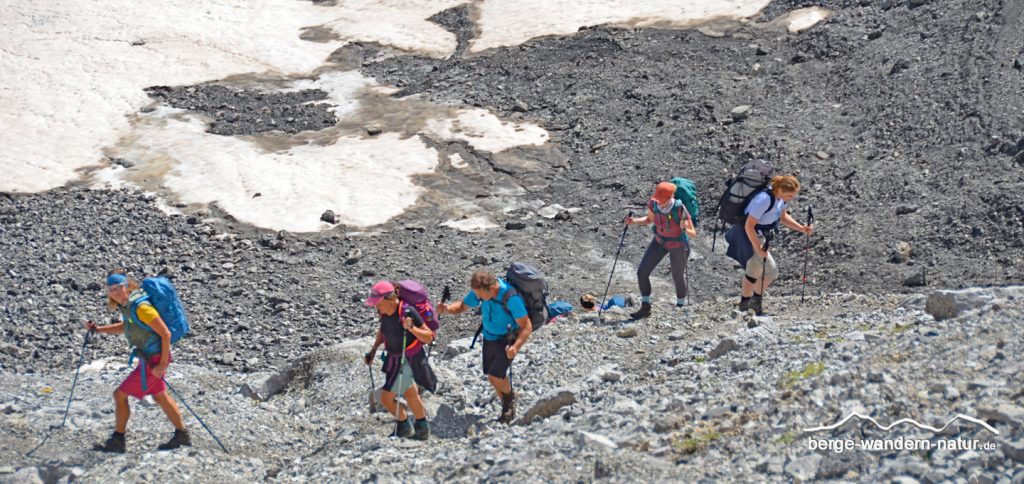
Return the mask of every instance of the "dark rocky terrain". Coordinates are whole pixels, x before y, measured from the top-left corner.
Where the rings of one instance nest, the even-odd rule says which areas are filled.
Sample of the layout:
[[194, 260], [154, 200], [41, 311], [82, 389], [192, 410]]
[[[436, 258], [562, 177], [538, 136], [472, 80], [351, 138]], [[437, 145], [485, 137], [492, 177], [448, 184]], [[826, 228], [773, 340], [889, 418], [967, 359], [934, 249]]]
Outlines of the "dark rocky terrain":
[[[1024, 281], [1024, 1], [828, 1], [774, 1], [754, 23], [685, 30], [587, 28], [570, 37], [547, 38], [471, 56], [464, 49], [474, 30], [470, 8], [451, 9], [434, 18], [460, 37], [460, 49], [449, 60], [384, 55], [375, 45], [354, 45], [334, 53], [329, 65], [360, 68], [380, 82], [452, 107], [482, 106], [507, 119], [534, 122], [551, 132], [555, 162], [541, 172], [519, 173], [465, 144], [430, 140], [443, 154], [459, 153], [476, 168], [471, 177], [442, 164], [442, 173], [422, 179], [424, 186], [502, 204], [498, 191], [520, 189], [521, 201], [581, 209], [548, 217], [531, 208], [492, 214], [502, 228], [474, 235], [437, 225], [451, 216], [444, 196], [430, 196], [408, 214], [368, 231], [342, 227], [320, 234], [274, 233], [241, 225], [215, 207], [168, 216], [148, 194], [67, 187], [36, 195], [0, 195], [0, 379], [0, 406], [13, 432], [0, 443], [0, 465], [44, 467], [43, 462], [19, 457], [56, 414], [81, 348], [81, 321], [106, 319], [102, 279], [109, 267], [126, 265], [137, 275], [167, 274], [180, 286], [195, 332], [175, 349], [184, 375], [215, 388], [198, 407], [213, 412], [215, 395], [246, 409], [237, 415], [222, 409], [213, 417], [245, 451], [224, 459], [205, 441], [190, 458], [211, 478], [254, 480], [274, 476], [399, 479], [409, 477], [383, 433], [384, 417], [340, 417], [360, 401], [365, 369], [343, 358], [326, 364], [323, 374], [350, 382], [331, 393], [319, 386], [289, 391], [268, 415], [233, 394], [242, 381], [285, 368], [306, 354], [330, 354], [337, 343], [372, 336], [375, 322], [360, 301], [376, 279], [417, 278], [438, 294], [446, 283], [461, 294], [472, 270], [502, 271], [513, 259], [532, 262], [548, 274], [554, 296], [574, 302], [579, 293], [603, 291], [626, 212], [640, 208], [657, 180], [683, 175], [699, 183], [704, 214], [690, 272], [694, 307], [683, 316], [659, 304], [655, 319], [639, 324], [641, 339], [616, 337], [618, 329], [586, 323], [539, 336], [535, 346], [544, 368], [576, 368], [564, 383], [584, 382], [599, 360], [565, 357], [565, 348], [586, 342], [616, 362], [625, 387], [594, 382], [561, 417], [514, 431], [487, 427], [479, 435], [510, 439], [501, 450], [478, 451], [493, 440], [466, 436], [462, 419], [439, 425], [441, 447], [428, 453], [440, 463], [423, 479], [688, 479], [806, 479], [785, 469], [809, 455], [786, 431], [838, 419], [840, 406], [853, 398], [888, 422], [908, 411], [930, 412], [929, 422], [945, 421], [954, 409], [971, 414], [994, 399], [1020, 410], [1019, 314], [995, 309], [984, 319], [953, 320], [937, 326], [917, 303], [895, 307], [933, 289], [1014, 284]], [[726, 176], [751, 157], [767, 157], [805, 185], [792, 210], [799, 221], [813, 204], [818, 229], [808, 253], [812, 279], [807, 306], [797, 305], [804, 238], [785, 233], [776, 247], [784, 276], [768, 297], [767, 310], [781, 319], [771, 339], [740, 346], [723, 364], [701, 365], [695, 360], [725, 337], [747, 338], [745, 321], [730, 314], [739, 276], [720, 241], [711, 254], [714, 206]], [[211, 132], [227, 135], [314, 130], [334, 121], [321, 92], [264, 93], [213, 84], [151, 89], [155, 101], [211, 115]], [[827, 454], [813, 477], [855, 480], [909, 475], [931, 482], [960, 478], [1022, 479], [1020, 458], [1004, 447], [1001, 457], [953, 458], [924, 472], [903, 453], [848, 462]], [[76, 431], [62, 433], [80, 448], [109, 425], [106, 398], [117, 377], [109, 367], [103, 381], [87, 381]], [[468, 390], [465, 398], [437, 395], [460, 419], [491, 414], [493, 403], [472, 400], [485, 392], [469, 357], [455, 356], [452, 380]], [[58, 479], [77, 465], [94, 481], [144, 479], [67, 447], [68, 455], [50, 455]], [[633, 269], [650, 237], [644, 228], [629, 231], [612, 292], [636, 292]], [[815, 5], [833, 9], [833, 17], [797, 36], [771, 21], [794, 8]], [[544, 452], [567, 456], [558, 466], [519, 468], [514, 452], [541, 435], [552, 437]], [[796, 396], [783, 397], [778, 380], [813, 363], [827, 368]], [[943, 380], [961, 396], [918, 401], [924, 375], [948, 374]], [[468, 317], [444, 321], [439, 348], [472, 334], [477, 322]], [[126, 358], [123, 340], [108, 336], [89, 346], [94, 357]], [[244, 424], [271, 416], [288, 424], [265, 424], [280, 442], [260, 442]], [[558, 386], [535, 373], [527, 378], [530, 402]], [[157, 410], [146, 410], [132, 420], [141, 428], [163, 429]], [[656, 299], [672, 293], [665, 266], [656, 274]], [[952, 367], [966, 353], [986, 355], [968, 372]], [[674, 346], [687, 362], [682, 372], [661, 356]], [[616, 450], [602, 449], [578, 429], [612, 438]], [[862, 342], [849, 334], [859, 323], [880, 336]], [[975, 385], [987, 370], [999, 372], [1001, 385]], [[730, 390], [710, 391], [707, 378], [730, 381]], [[669, 345], [669, 334], [696, 320], [697, 324]], [[1010, 440], [1020, 439], [1021, 420], [1010, 419]], [[260, 112], [295, 121], [269, 126]], [[745, 414], [766, 416], [745, 432]], [[44, 383], [56, 389], [51, 398], [36, 394]], [[623, 416], [610, 419], [583, 416], [607, 411]], [[856, 343], [838, 352], [833, 337]], [[736, 440], [702, 438], [736, 431]], [[707, 409], [723, 406], [731, 410], [708, 418]], [[681, 386], [674, 395], [660, 395], [664, 385]], [[649, 339], [651, 346], [624, 344]]]

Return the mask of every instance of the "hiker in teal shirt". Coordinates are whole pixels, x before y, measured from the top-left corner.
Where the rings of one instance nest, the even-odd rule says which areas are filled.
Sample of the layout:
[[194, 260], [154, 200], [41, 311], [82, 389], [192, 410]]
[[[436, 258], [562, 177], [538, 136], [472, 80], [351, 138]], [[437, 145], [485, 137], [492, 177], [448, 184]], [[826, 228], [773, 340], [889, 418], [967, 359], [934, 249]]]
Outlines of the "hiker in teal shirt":
[[497, 278], [498, 291], [495, 297], [483, 301], [471, 290], [462, 301], [464, 305], [474, 308], [482, 305], [483, 335], [485, 341], [495, 341], [504, 340], [508, 332], [510, 325], [513, 332], [518, 331], [520, 327], [515, 321], [528, 315], [524, 301], [520, 295], [516, 294], [512, 295], [508, 298], [507, 307], [502, 303], [511, 286], [505, 281]]
[[457, 314], [480, 305], [482, 311], [483, 357], [483, 371], [501, 399], [502, 409], [498, 422], [509, 423], [514, 419], [515, 413], [514, 405], [515, 395], [507, 375], [511, 362], [520, 350], [533, 329], [523, 298], [506, 282], [486, 272], [477, 272], [472, 275], [470, 282], [471, 291], [459, 302], [438, 305], [438, 314]]

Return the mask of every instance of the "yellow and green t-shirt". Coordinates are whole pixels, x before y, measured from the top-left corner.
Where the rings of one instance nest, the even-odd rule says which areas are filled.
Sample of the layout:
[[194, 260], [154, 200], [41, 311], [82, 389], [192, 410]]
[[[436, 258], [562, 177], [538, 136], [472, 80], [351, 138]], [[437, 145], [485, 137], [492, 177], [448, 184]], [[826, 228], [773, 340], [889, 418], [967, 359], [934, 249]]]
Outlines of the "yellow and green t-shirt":
[[[147, 302], [143, 301], [136, 306], [136, 318], [132, 318], [129, 313], [134, 300], [143, 295], [133, 294], [129, 299], [129, 305], [121, 308], [124, 327], [124, 333], [131, 346], [140, 349], [147, 355], [158, 354], [161, 350], [161, 338], [149, 327], [159, 315], [154, 306]], [[138, 322], [142, 322], [145, 326], [139, 325]]]

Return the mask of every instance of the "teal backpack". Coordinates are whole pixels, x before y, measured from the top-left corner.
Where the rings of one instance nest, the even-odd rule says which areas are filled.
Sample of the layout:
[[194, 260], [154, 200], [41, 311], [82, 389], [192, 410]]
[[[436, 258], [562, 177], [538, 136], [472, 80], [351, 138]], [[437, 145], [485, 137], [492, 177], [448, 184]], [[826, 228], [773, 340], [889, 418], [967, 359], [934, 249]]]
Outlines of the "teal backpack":
[[677, 186], [675, 193], [674, 198], [681, 200], [692, 218], [693, 223], [695, 227], [699, 224], [699, 203], [696, 186], [694, 182], [686, 178], [676, 177], [669, 181]]
[[129, 360], [130, 366], [136, 356], [143, 358], [141, 381], [143, 390], [147, 390], [146, 377], [146, 358], [161, 351], [161, 341], [154, 331], [138, 319], [137, 314], [138, 306], [144, 302], [151, 304], [156, 310], [167, 327], [171, 334], [171, 344], [175, 344], [190, 331], [189, 323], [182, 303], [172, 283], [166, 277], [154, 277], [144, 279], [141, 284], [144, 294], [131, 299], [128, 306], [122, 311], [125, 327], [125, 335], [133, 347]]

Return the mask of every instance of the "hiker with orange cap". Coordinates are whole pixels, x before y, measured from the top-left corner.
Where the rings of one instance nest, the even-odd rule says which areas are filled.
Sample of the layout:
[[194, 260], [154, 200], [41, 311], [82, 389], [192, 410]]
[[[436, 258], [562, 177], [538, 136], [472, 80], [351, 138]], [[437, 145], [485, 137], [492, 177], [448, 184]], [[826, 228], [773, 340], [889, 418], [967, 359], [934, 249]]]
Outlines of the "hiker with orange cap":
[[675, 198], [677, 186], [671, 182], [662, 182], [657, 184], [653, 195], [647, 205], [647, 215], [641, 218], [627, 217], [624, 223], [640, 225], [654, 224], [653, 230], [654, 236], [647, 248], [637, 270], [638, 283], [641, 291], [641, 308], [630, 315], [633, 319], [639, 319], [649, 317], [652, 309], [651, 302], [652, 286], [649, 278], [656, 266], [668, 255], [670, 259], [671, 271], [676, 291], [676, 307], [685, 306], [687, 293], [686, 270], [690, 252], [689, 239], [697, 236], [691, 215], [682, 201]]

